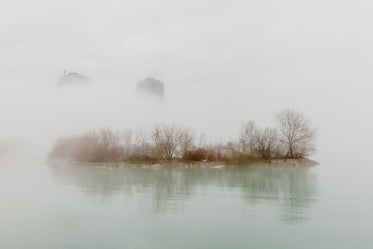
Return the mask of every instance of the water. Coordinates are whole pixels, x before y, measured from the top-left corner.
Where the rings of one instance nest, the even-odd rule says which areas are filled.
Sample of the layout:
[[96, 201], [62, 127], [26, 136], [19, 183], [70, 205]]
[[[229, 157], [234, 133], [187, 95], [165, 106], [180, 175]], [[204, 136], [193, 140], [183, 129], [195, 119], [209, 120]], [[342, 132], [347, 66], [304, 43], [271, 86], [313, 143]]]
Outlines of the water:
[[256, 167], [225, 169], [110, 169], [88, 168], [53, 168], [43, 164], [41, 159], [38, 163], [31, 164], [24, 160], [16, 162], [3, 162], [0, 171], [0, 248], [12, 249], [17, 248], [68, 248], [81, 249], [142, 248], [146, 249], [157, 248], [266, 248], [270, 249], [281, 248], [293, 249], [306, 248], [372, 248], [371, 232], [373, 228], [373, 207], [370, 177], [364, 174], [356, 173], [346, 174], [349, 165], [340, 162], [339, 168], [332, 165], [333, 160], [312, 168], [260, 168]]

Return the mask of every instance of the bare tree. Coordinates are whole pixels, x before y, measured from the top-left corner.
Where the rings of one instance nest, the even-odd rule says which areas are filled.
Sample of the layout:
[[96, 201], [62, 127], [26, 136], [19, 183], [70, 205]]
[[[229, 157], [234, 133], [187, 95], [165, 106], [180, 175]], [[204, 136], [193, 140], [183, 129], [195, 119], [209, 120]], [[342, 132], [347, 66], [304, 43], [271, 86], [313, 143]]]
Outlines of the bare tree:
[[135, 149], [134, 151], [135, 155], [133, 156], [138, 157], [143, 158], [143, 159], [151, 157], [152, 152], [151, 151], [150, 139], [148, 131], [144, 128], [140, 128], [136, 130], [135, 145]]
[[254, 156], [256, 149], [258, 133], [258, 128], [255, 122], [251, 120], [244, 123], [241, 126], [240, 142], [241, 152], [245, 157], [250, 157]]
[[194, 147], [194, 139], [195, 141], [194, 133], [191, 129], [183, 127], [179, 127], [178, 130], [178, 143], [180, 151], [180, 154], [184, 156], [185, 153], [190, 150]]
[[276, 151], [279, 144], [279, 142], [277, 134], [276, 129], [271, 128], [267, 128], [257, 133], [256, 138], [256, 144], [255, 146], [259, 155], [264, 159], [268, 159], [272, 158]]
[[[234, 142], [228, 142], [224, 145], [226, 146], [219, 146], [224, 148], [224, 153], [221, 153], [227, 161], [228, 160], [234, 160], [239, 158], [240, 150], [240, 146], [238, 143]], [[220, 153], [215, 153], [218, 154]], [[219, 148], [218, 146], [217, 148]]]
[[100, 148], [99, 137], [98, 133], [93, 131], [92, 132], [88, 132], [83, 134], [79, 137], [76, 137], [75, 140], [74, 150], [72, 159], [74, 160], [72, 161], [83, 162], [97, 162], [102, 160], [102, 152]]
[[152, 139], [154, 144], [157, 157], [161, 159], [172, 160], [173, 158], [177, 153], [177, 151], [180, 139], [179, 140], [180, 133], [176, 125], [172, 124], [174, 125], [156, 125], [153, 130], [152, 133]]
[[98, 139], [101, 159], [99, 160], [106, 161], [118, 161], [122, 155], [123, 147], [120, 142], [121, 138], [121, 134], [108, 128], [104, 128], [99, 131], [98, 135]]
[[280, 142], [286, 152], [285, 156], [293, 158], [304, 157], [309, 155], [313, 153], [315, 149], [315, 134], [316, 130], [311, 125], [310, 121], [301, 113], [291, 110], [284, 110], [277, 115], [277, 119], [281, 135]]
[[131, 129], [129, 129], [122, 131], [123, 147], [124, 148], [123, 155], [125, 159], [128, 159], [130, 156], [132, 152], [133, 142], [133, 133]]
[[254, 121], [249, 121], [241, 125], [240, 140], [224, 143], [207, 144], [204, 135], [201, 135], [199, 143], [195, 143], [194, 133], [191, 129], [174, 125], [157, 125], [150, 132], [145, 129], [138, 129], [134, 137], [131, 130], [126, 130], [121, 133], [108, 129], [104, 129], [94, 132], [85, 133], [79, 136], [63, 138], [57, 141], [50, 153], [50, 159], [67, 160], [86, 162], [119, 161], [119, 160], [138, 161], [171, 160], [177, 157], [193, 161], [217, 161], [248, 160], [252, 158], [259, 158], [270, 159], [275, 157], [280, 158], [301, 158], [310, 155], [315, 149], [315, 130], [303, 114], [294, 111], [286, 110], [278, 114], [277, 118], [279, 134], [274, 128], [267, 128], [263, 130], [257, 127]]

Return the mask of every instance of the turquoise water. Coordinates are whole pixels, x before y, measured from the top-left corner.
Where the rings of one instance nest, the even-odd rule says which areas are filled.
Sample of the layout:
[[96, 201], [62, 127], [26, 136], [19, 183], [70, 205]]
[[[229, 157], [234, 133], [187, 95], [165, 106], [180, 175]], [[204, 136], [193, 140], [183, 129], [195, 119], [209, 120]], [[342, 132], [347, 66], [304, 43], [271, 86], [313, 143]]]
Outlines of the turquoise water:
[[[1, 167], [0, 172], [0, 192], [1, 196], [0, 211], [0, 248], [12, 249], [17, 248], [72, 248], [81, 249], [142, 248], [146, 249], [157, 248], [262, 248], [274, 249], [325, 248], [372, 248], [373, 207], [370, 177], [365, 174], [355, 175], [341, 174], [327, 163], [311, 168], [260, 168], [256, 167], [223, 169], [110, 169], [88, 168], [53, 168], [43, 164], [30, 165], [22, 162], [20, 167]], [[347, 167], [342, 165], [339, 172], [346, 172]]]

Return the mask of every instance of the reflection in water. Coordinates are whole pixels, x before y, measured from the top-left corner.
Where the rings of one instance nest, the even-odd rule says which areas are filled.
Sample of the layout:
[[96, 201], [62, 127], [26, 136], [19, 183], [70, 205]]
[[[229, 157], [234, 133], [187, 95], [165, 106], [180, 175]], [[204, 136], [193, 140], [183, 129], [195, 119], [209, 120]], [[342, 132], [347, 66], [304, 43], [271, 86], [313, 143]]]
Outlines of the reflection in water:
[[291, 168], [256, 167], [218, 169], [162, 169], [154, 170], [146, 168], [137, 168], [107, 169], [86, 167], [74, 168], [65, 167], [61, 168], [51, 168], [52, 174], [64, 184], [77, 185], [82, 189], [84, 193], [100, 199], [103, 202], [109, 202], [115, 196], [122, 194], [129, 198], [139, 197], [144, 202], [142, 207], [151, 207], [153, 213], [177, 212], [184, 202], [196, 195], [207, 194], [212, 191], [241, 196], [247, 205], [266, 204], [279, 206], [282, 221], [288, 223], [301, 223], [305, 218], [304, 212], [315, 200], [317, 196], [316, 187], [316, 178], [308, 168], [295, 167]]

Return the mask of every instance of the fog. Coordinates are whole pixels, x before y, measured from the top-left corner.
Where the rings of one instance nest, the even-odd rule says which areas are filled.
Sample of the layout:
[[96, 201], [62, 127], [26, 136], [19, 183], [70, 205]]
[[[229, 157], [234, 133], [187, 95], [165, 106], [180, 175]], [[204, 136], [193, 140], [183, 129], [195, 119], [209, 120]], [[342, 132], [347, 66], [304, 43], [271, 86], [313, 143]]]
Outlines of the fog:
[[[2, 0], [0, 8], [0, 248], [257, 248], [371, 248], [373, 195], [372, 170], [370, 157], [373, 138], [372, 94], [373, 36], [373, 2], [365, 0], [317, 0], [311, 1], [277, 0], [213, 0], [154, 1], [146, 0], [63, 0]], [[156, 170], [151, 167], [118, 169], [86, 167], [53, 167], [47, 163], [48, 155], [57, 139], [107, 127], [117, 130], [149, 128], [156, 124], [179, 124], [193, 129], [197, 135], [205, 134], [207, 142], [224, 142], [238, 138], [242, 121], [255, 120], [260, 127], [275, 126], [276, 113], [285, 109], [295, 109], [308, 117], [317, 129], [317, 151], [310, 158], [321, 163], [314, 167], [241, 167], [184, 169], [173, 167]], [[136, 84], [148, 77], [163, 81], [165, 89], [164, 98], [140, 97], [136, 91]], [[57, 81], [65, 70], [90, 77], [90, 84], [59, 86]]]
[[[273, 126], [275, 113], [285, 108], [297, 109], [307, 115], [318, 129], [318, 152], [314, 157], [319, 160], [343, 156], [355, 160], [369, 153], [373, 122], [370, 112], [372, 90], [371, 81], [372, 51], [373, 34], [371, 27], [373, 20], [371, 16], [372, 4], [367, 1], [315, 1], [309, 2], [287, 1], [184, 1], [35, 1], [4, 1], [0, 10], [0, 28], [2, 35], [0, 42], [0, 108], [1, 120], [0, 141], [22, 143], [25, 149], [42, 157], [46, 155], [57, 138], [104, 127], [120, 129], [150, 126], [156, 123], [180, 123], [206, 135], [209, 140], [225, 141], [237, 137], [241, 122], [252, 119], [264, 126]], [[139, 98], [136, 94], [136, 83], [146, 77], [153, 77], [165, 83], [165, 98], [161, 101]], [[57, 79], [64, 71], [81, 73], [91, 78], [91, 83], [86, 86], [57, 87]]]

